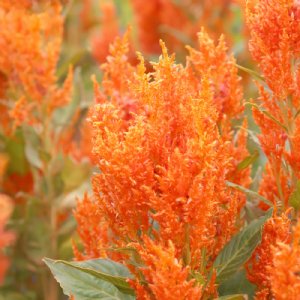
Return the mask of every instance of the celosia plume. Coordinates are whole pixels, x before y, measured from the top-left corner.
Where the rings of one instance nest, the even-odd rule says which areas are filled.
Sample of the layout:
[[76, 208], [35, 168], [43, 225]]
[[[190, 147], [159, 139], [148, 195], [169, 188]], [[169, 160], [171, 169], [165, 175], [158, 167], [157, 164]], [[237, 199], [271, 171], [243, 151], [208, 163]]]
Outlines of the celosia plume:
[[247, 2], [247, 22], [251, 33], [250, 48], [251, 54], [260, 67], [269, 90], [259, 85], [260, 96], [258, 100], [258, 107], [253, 108], [254, 118], [261, 130], [259, 138], [262, 148], [268, 159], [267, 171], [264, 176], [260, 189], [261, 193], [265, 195], [273, 202], [280, 202], [286, 209], [289, 205], [289, 198], [300, 178], [298, 168], [299, 161], [298, 140], [300, 135], [298, 111], [300, 106], [299, 97], [299, 67], [295, 61], [299, 58], [300, 18], [300, 7], [298, 1], [288, 0], [281, 1], [253, 0]]
[[270, 279], [272, 292], [276, 300], [298, 300], [300, 293], [300, 279], [299, 275], [300, 269], [300, 223], [298, 218], [297, 224], [294, 229], [292, 236], [292, 240], [290, 244], [284, 243], [277, 243], [272, 249], [273, 264], [269, 268]]
[[[72, 72], [71, 68], [63, 87], [57, 87], [56, 66], [59, 58], [61, 47], [63, 31], [63, 17], [61, 13], [62, 7], [59, 1], [54, 1], [41, 3], [41, 11], [36, 12], [31, 5], [22, 6], [16, 5], [7, 10], [6, 1], [0, 3], [0, 24], [1, 28], [0, 39], [0, 69], [7, 83], [7, 89], [5, 94], [9, 94], [9, 98], [16, 101], [15, 107], [10, 114], [16, 121], [16, 125], [23, 123], [41, 122], [41, 118], [45, 118], [47, 114], [51, 114], [53, 110], [68, 103], [70, 98], [72, 77]], [[7, 103], [7, 108], [15, 103]]]
[[[134, 247], [145, 267], [153, 268], [152, 272], [142, 271], [149, 281], [149, 287], [139, 284], [139, 276], [133, 284], [142, 299], [169, 299], [175, 290], [174, 298], [191, 299], [201, 294], [201, 283], [199, 288], [193, 287], [193, 281], [187, 281], [189, 271], [197, 272], [207, 281], [207, 272], [221, 249], [238, 229], [239, 213], [244, 204], [244, 197], [227, 187], [225, 182], [237, 168], [237, 164], [231, 156], [234, 151], [242, 151], [241, 160], [247, 155], [244, 139], [239, 145], [230, 141], [234, 135], [232, 125], [228, 120], [234, 116], [238, 119], [243, 109], [241, 90], [233, 59], [226, 55], [226, 48], [222, 40], [216, 47], [203, 30], [199, 37], [200, 48], [196, 51], [192, 49], [187, 66], [176, 64], [174, 55], [169, 56], [165, 45], [161, 42], [162, 54], [157, 63], [153, 63], [153, 72], [147, 73], [142, 56], [140, 54], [140, 64], [134, 68], [127, 61], [128, 45], [128, 35], [116, 40], [111, 49], [111, 53], [102, 69], [105, 71], [102, 90], [95, 84], [96, 103], [91, 114], [90, 121], [93, 127], [93, 143], [94, 161], [101, 172], [93, 177], [94, 201], [86, 199], [79, 205], [75, 214], [79, 225], [78, 229], [86, 249], [82, 257], [76, 250], [78, 258], [104, 256], [112, 257], [111, 248], [121, 248]], [[171, 284], [164, 284], [165, 288], [161, 289], [164, 274], [174, 267], [172, 282], [178, 282], [178, 287]], [[129, 254], [119, 255], [119, 260], [127, 261], [128, 266], [136, 272], [127, 260]], [[205, 63], [208, 47], [211, 53], [209, 69]], [[247, 170], [241, 181], [245, 186], [249, 181], [249, 174]], [[217, 292], [212, 282], [211, 288], [203, 292], [212, 295]], [[160, 258], [170, 262], [160, 269], [158, 265]], [[203, 258], [203, 249], [207, 252]]]
[[[300, 52], [300, 8], [299, 1], [289, 0], [276, 1], [272, 0], [248, 0], [247, 5], [247, 22], [250, 30], [251, 38], [249, 46], [252, 55], [262, 71], [267, 87], [258, 85], [260, 95], [257, 102], [258, 105], [254, 104], [253, 113], [255, 121], [259, 125], [261, 132], [259, 139], [262, 149], [266, 155], [268, 160], [265, 173], [260, 185], [259, 192], [268, 199], [273, 202], [276, 209], [273, 218], [265, 225], [261, 244], [253, 254], [251, 262], [252, 267], [248, 274], [250, 278], [258, 287], [256, 299], [297, 299], [296, 294], [290, 293], [289, 281], [280, 281], [275, 278], [277, 264], [283, 263], [283, 258], [290, 249], [289, 243], [290, 237], [290, 219], [282, 211], [289, 210], [290, 200], [293, 193], [297, 192], [297, 183], [300, 179], [298, 170], [299, 160], [299, 151], [298, 141], [300, 136], [298, 111], [300, 107], [299, 96], [299, 66], [297, 62]], [[282, 283], [280, 293], [277, 288]], [[298, 212], [293, 212], [289, 214], [294, 216]], [[290, 298], [285, 296], [290, 294]]]

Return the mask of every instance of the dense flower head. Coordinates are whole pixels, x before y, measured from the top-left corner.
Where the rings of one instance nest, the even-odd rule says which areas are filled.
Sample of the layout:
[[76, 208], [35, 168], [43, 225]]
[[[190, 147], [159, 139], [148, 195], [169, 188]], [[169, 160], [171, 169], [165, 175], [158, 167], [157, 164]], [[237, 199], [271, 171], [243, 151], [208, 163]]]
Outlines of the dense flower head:
[[[104, 62], [106, 57], [109, 52], [109, 45], [113, 42], [115, 38], [119, 33], [119, 24], [117, 18], [115, 5], [114, 5], [113, 1], [101, 1], [99, 4], [102, 16], [101, 21], [101, 32], [96, 34], [92, 39], [92, 53], [95, 58], [98, 62]], [[86, 1], [90, 6], [92, 5]]]
[[256, 292], [256, 299], [268, 299], [268, 295], [272, 295], [271, 288], [271, 281], [272, 271], [271, 271], [274, 267], [274, 253], [273, 248], [279, 243], [289, 244], [290, 238], [290, 221], [287, 215], [283, 214], [280, 216], [275, 215], [266, 222], [263, 228], [262, 240], [259, 246], [257, 247], [248, 263], [248, 268], [247, 268], [249, 280], [257, 285], [258, 288]]
[[258, 0], [248, 0], [247, 12], [248, 24], [251, 33], [250, 50], [254, 59], [258, 62], [260, 67], [269, 86], [280, 99], [286, 97], [290, 91], [297, 89], [295, 80], [292, 74], [292, 59], [298, 57], [300, 53], [300, 9], [299, 2], [294, 0]]
[[251, 36], [250, 49], [252, 55], [262, 71], [267, 87], [259, 84], [259, 97], [253, 109], [253, 116], [261, 131], [259, 138], [262, 148], [268, 159], [268, 165], [260, 189], [261, 193], [268, 195], [270, 200], [274, 202], [275, 198], [287, 208], [290, 194], [295, 190], [299, 174], [299, 153], [298, 149], [299, 129], [299, 118], [298, 113], [300, 105], [299, 99], [299, 66], [296, 62], [299, 57], [300, 41], [300, 10], [299, 1], [289, 0], [272, 1], [266, 0], [248, 0], [247, 5], [247, 21]]
[[189, 272], [189, 267], [185, 267], [182, 261], [179, 261], [176, 257], [176, 253], [174, 245], [171, 242], [167, 245], [163, 247], [159, 244], [155, 244], [150, 238], [145, 237], [143, 246], [136, 244], [140, 256], [146, 267], [141, 269], [144, 279], [147, 283], [145, 286], [137, 282], [131, 282], [137, 292], [137, 299], [145, 300], [148, 299], [153, 299], [170, 300], [182, 299], [187, 300], [199, 299], [202, 295], [201, 287], [195, 286], [195, 279], [191, 280], [188, 280]]
[[[12, 6], [6, 11], [5, 1], [0, 3], [0, 19], [1, 24], [0, 45], [1, 49], [0, 56], [0, 69], [3, 79], [6, 83], [6, 90], [2, 97], [11, 101], [6, 100], [8, 108], [16, 103], [16, 107], [12, 110], [11, 117], [15, 119], [17, 125], [24, 123], [30, 123], [38, 121], [47, 114], [51, 114], [55, 108], [62, 106], [69, 102], [70, 95], [72, 84], [72, 72], [71, 68], [69, 74], [62, 87], [57, 87], [56, 66], [59, 58], [62, 40], [63, 30], [63, 17], [61, 13], [62, 7], [59, 1], [46, 1], [40, 4], [40, 11], [35, 8], [18, 6], [19, 5]], [[36, 115], [38, 110], [39, 116]]]
[[300, 290], [300, 279], [299, 275], [300, 269], [300, 224], [299, 219], [293, 231], [291, 244], [283, 243], [279, 243], [275, 246], [272, 249], [273, 265], [269, 268], [272, 292], [276, 300], [296, 300], [299, 298]]
[[[187, 66], [176, 64], [174, 55], [168, 54], [165, 44], [161, 42], [162, 52], [158, 62], [152, 64], [153, 72], [147, 72], [143, 57], [139, 55], [140, 62], [138, 66], [130, 65], [127, 58], [129, 37], [126, 33], [122, 39], [118, 38], [111, 47], [111, 54], [102, 68], [105, 72], [101, 89], [95, 82], [95, 104], [90, 116], [90, 121], [93, 127], [93, 161], [101, 172], [93, 176], [94, 200], [84, 200], [78, 207], [75, 215], [79, 225], [79, 233], [84, 242], [86, 249], [82, 257], [102, 255], [111, 257], [111, 251], [101, 254], [102, 250], [110, 247], [124, 248], [134, 245], [143, 263], [151, 268], [155, 266], [162, 255], [174, 262], [174, 275], [181, 284], [185, 299], [192, 299], [200, 290], [192, 288], [192, 282], [186, 282], [188, 271], [197, 270], [202, 263], [204, 248], [206, 252], [205, 265], [201, 275], [206, 279], [206, 268], [210, 268], [218, 253], [238, 228], [239, 214], [244, 204], [245, 197], [226, 186], [226, 180], [232, 179], [232, 171], [237, 169], [237, 162], [232, 157], [232, 153], [240, 151], [241, 161], [247, 154], [244, 134], [237, 138], [240, 143], [231, 142], [235, 134], [232, 125], [228, 120], [234, 116], [239, 119], [243, 109], [241, 90], [233, 59], [226, 55], [226, 48], [222, 40], [216, 47], [203, 30], [199, 37], [200, 48], [196, 51], [191, 48]], [[149, 279], [151, 292], [144, 290], [136, 280], [135, 285], [138, 293], [155, 294], [158, 299], [167, 299], [171, 290], [162, 291], [159, 287], [159, 275]], [[209, 69], [204, 61], [209, 46], [212, 52]], [[246, 185], [250, 182], [248, 169], [239, 180]], [[90, 215], [85, 212], [89, 206], [93, 207]], [[126, 260], [127, 255], [121, 255], [120, 259]], [[190, 267], [184, 269], [181, 261]], [[214, 284], [211, 282], [211, 290], [214, 294]], [[229, 103], [234, 103], [231, 112]], [[184, 292], [184, 285], [190, 288]], [[203, 42], [205, 49], [200, 49]]]

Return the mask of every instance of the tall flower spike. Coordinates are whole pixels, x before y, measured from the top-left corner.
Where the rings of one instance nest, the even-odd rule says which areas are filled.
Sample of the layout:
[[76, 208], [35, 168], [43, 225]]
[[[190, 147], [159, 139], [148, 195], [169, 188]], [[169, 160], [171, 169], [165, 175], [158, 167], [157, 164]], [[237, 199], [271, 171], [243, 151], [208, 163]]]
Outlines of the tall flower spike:
[[300, 268], [300, 223], [299, 218], [297, 224], [293, 230], [292, 238], [294, 238], [290, 244], [283, 243], [279, 243], [272, 248], [273, 265], [269, 268], [271, 287], [273, 295], [277, 300], [298, 300], [300, 293], [300, 280], [299, 276]]
[[256, 294], [256, 299], [261, 300], [267, 299], [272, 296], [272, 290], [271, 283], [272, 271], [274, 267], [274, 263], [275, 253], [272, 249], [279, 243], [288, 245], [290, 238], [290, 221], [288, 217], [284, 214], [280, 216], [274, 216], [266, 222], [263, 228], [262, 239], [261, 244], [257, 247], [248, 263], [248, 277], [251, 282], [256, 284], [258, 288]]
[[[0, 24], [1, 28], [0, 39], [0, 70], [6, 80], [7, 92], [10, 96], [9, 99], [16, 101], [23, 97], [22, 104], [28, 105], [27, 110], [31, 112], [31, 116], [30, 120], [41, 121], [45, 114], [51, 114], [53, 110], [68, 103], [70, 98], [72, 77], [72, 71], [71, 69], [65, 83], [61, 88], [57, 87], [56, 66], [59, 58], [62, 40], [63, 30], [63, 17], [61, 13], [62, 9], [60, 2], [57, 0], [49, 2], [40, 3], [40, 11], [33, 10], [30, 6], [26, 9], [16, 5], [7, 10], [5, 4], [0, 2]], [[18, 118], [16, 123], [20, 122], [20, 118]], [[39, 117], [36, 115], [38, 110]], [[19, 109], [16, 107], [15, 112]], [[15, 105], [20, 105], [20, 102]]]
[[[165, 44], [161, 41], [162, 53], [157, 63], [152, 63], [153, 71], [148, 73], [140, 54], [140, 64], [134, 67], [129, 64], [126, 57], [128, 49], [128, 37], [118, 38], [111, 47], [111, 54], [103, 68], [105, 72], [101, 91], [95, 83], [96, 100], [90, 119], [93, 129], [93, 144], [94, 162], [101, 172], [94, 176], [92, 181], [94, 193], [93, 207], [97, 208], [97, 223], [91, 218], [85, 218], [83, 210], [78, 210], [76, 217], [90, 223], [93, 228], [102, 217], [109, 228], [109, 244], [124, 248], [134, 244], [139, 254], [145, 254], [145, 267], [154, 267], [146, 257], [149, 249], [149, 256], [154, 250], [157, 257], [152, 256], [154, 265], [158, 264], [159, 256], [169, 256], [181, 263], [175, 262], [174, 268], [183, 271], [176, 273], [182, 281], [179, 286], [193, 286], [186, 277], [189, 272], [198, 272], [206, 281], [215, 258], [238, 228], [240, 211], [244, 202], [237, 192], [225, 186], [227, 178], [234, 168], [234, 163], [232, 157], [231, 132], [222, 136], [218, 128], [219, 112], [214, 98], [217, 89], [212, 72], [201, 70], [201, 75], [192, 71], [190, 65], [185, 66], [175, 63], [175, 55], [169, 55]], [[158, 279], [148, 277], [153, 284], [152, 293], [165, 297], [171, 295], [172, 287], [168, 286], [159, 295]], [[102, 238], [90, 233], [88, 243], [96, 245]], [[126, 254], [119, 257], [137, 274], [140, 273], [128, 262]], [[215, 284], [211, 281], [210, 288], [203, 293], [215, 294]], [[138, 294], [143, 292], [138, 277], [135, 286]], [[224, 62], [222, 69], [225, 73], [227, 56], [223, 55]], [[89, 223], [79, 225], [84, 229]], [[85, 251], [89, 257], [89, 245]], [[126, 106], [128, 114], [123, 115]], [[204, 248], [206, 253], [203, 258]]]
[[170, 241], [166, 247], [157, 244], [147, 237], [143, 238], [144, 245], [137, 244], [131, 246], [135, 246], [145, 266], [146, 267], [141, 269], [144, 279], [148, 283], [144, 286], [137, 282], [131, 282], [137, 292], [137, 299], [149, 299], [172, 300], [182, 299], [183, 300], [190, 300], [199, 299], [202, 295], [201, 287], [195, 287], [195, 280], [188, 280], [189, 272], [189, 268], [184, 266], [182, 261], [178, 261], [176, 257], [174, 245]]
[[[258, 107], [254, 105], [253, 114], [254, 118], [261, 130], [259, 138], [262, 148], [268, 159], [267, 171], [264, 176], [260, 189], [262, 193], [268, 194], [273, 202], [277, 199], [281, 204], [287, 208], [290, 194], [296, 187], [297, 182], [300, 178], [297, 169], [299, 159], [297, 150], [297, 138], [299, 134], [298, 117], [297, 113], [300, 107], [299, 96], [299, 66], [296, 62], [300, 54], [300, 26], [300, 7], [298, 1], [290, 0], [248, 0], [247, 5], [247, 21], [251, 36], [249, 47], [254, 60], [259, 64], [269, 89], [259, 86]], [[262, 109], [268, 112], [263, 114]], [[272, 196], [270, 191], [274, 191]]]
[[113, 1], [109, 0], [99, 1], [99, 5], [102, 17], [101, 20], [101, 32], [96, 34], [92, 39], [92, 53], [97, 62], [102, 63], [105, 61], [106, 57], [109, 53], [109, 45], [113, 42], [115, 38], [119, 33], [119, 26], [118, 22], [116, 9]]

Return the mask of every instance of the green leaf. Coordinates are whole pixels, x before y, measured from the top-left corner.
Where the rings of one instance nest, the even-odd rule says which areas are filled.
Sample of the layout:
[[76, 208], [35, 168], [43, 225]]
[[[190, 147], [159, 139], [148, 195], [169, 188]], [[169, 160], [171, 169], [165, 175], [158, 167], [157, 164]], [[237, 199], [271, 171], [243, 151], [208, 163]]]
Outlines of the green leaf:
[[89, 178], [91, 172], [91, 168], [88, 162], [80, 164], [74, 161], [70, 158], [66, 158], [64, 162], [64, 167], [61, 173], [61, 177], [64, 183], [64, 191], [66, 192], [70, 192], [75, 189], [76, 189], [84, 182]]
[[256, 79], [262, 81], [264, 81], [264, 79], [260, 74], [255, 71], [243, 66], [239, 65], [240, 64], [235, 64], [236, 67], [241, 70], [252, 76]]
[[295, 191], [291, 194], [289, 198], [289, 202], [290, 206], [292, 206], [295, 210], [299, 210], [300, 208], [300, 180], [298, 180]]
[[249, 156], [248, 156], [242, 161], [238, 164], [237, 169], [239, 171], [240, 171], [247, 168], [250, 165], [259, 157], [259, 152], [260, 151], [256, 150]]
[[27, 159], [30, 164], [39, 169], [42, 169], [43, 165], [42, 158], [41, 160], [40, 154], [41, 142], [39, 137], [33, 128], [23, 126], [23, 130], [25, 141], [25, 154]]
[[29, 167], [28, 163], [25, 156], [25, 152], [24, 148], [25, 148], [24, 138], [22, 132], [19, 130], [17, 130], [16, 134], [10, 138], [6, 140], [5, 145], [5, 152], [9, 155], [9, 159], [8, 172], [11, 173], [15, 173], [23, 175], [28, 171]]
[[271, 217], [273, 209], [270, 209], [265, 216], [253, 221], [240, 232], [233, 237], [225, 246], [219, 254], [216, 259], [213, 266], [216, 270], [217, 278], [217, 283], [220, 283], [227, 279], [230, 276], [237, 272], [250, 257], [252, 253], [261, 240], [262, 228], [267, 219]]
[[266, 204], [271, 207], [273, 207], [274, 206], [272, 202], [259, 194], [259, 193], [256, 192], [248, 189], [242, 186], [229, 181], [226, 181], [226, 185], [229, 187], [233, 188], [242, 192], [243, 192], [249, 196], [253, 198], [258, 199]]
[[231, 276], [218, 287], [218, 292], [220, 297], [223, 296], [239, 294], [246, 294], [251, 299], [253, 299], [255, 293], [256, 287], [256, 286], [249, 282], [247, 278], [246, 269], [242, 269], [237, 272]]
[[214, 300], [247, 300], [248, 298], [248, 296], [243, 294], [234, 294], [236, 295], [231, 295], [219, 297]]
[[58, 260], [57, 261], [45, 258], [44, 261], [50, 269], [56, 279], [60, 284], [66, 295], [75, 295], [76, 300], [99, 299], [121, 299], [130, 300], [134, 299], [134, 292], [126, 280], [132, 277], [127, 268], [121, 264], [109, 260], [101, 259], [97, 259], [79, 262], [69, 262]]

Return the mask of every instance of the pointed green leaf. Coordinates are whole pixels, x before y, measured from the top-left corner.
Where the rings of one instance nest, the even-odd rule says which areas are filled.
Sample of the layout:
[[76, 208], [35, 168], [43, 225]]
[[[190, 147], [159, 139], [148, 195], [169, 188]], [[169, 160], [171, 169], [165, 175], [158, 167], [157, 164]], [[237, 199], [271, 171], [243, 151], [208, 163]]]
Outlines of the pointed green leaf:
[[238, 164], [237, 169], [239, 171], [240, 171], [247, 168], [250, 165], [259, 157], [259, 153], [258, 150], [256, 150], [249, 156], [248, 156], [242, 161]]
[[248, 189], [242, 186], [229, 181], [226, 181], [226, 185], [229, 187], [233, 188], [242, 192], [243, 192], [249, 196], [253, 198], [258, 199], [266, 204], [271, 207], [273, 207], [273, 203], [269, 200], [262, 196], [258, 193], [254, 191]]
[[236, 67], [241, 70], [252, 76], [256, 79], [262, 81], [264, 81], [264, 79], [260, 74], [255, 71], [243, 66], [239, 65], [240, 64], [235, 64]]
[[43, 168], [43, 163], [41, 158], [40, 155], [41, 149], [40, 151], [41, 145], [41, 143], [40, 138], [33, 128], [24, 126], [23, 128], [23, 132], [25, 140], [25, 154], [28, 161], [31, 165], [39, 169]]
[[262, 228], [267, 219], [271, 217], [272, 213], [272, 209], [270, 209], [265, 216], [253, 221], [240, 232], [233, 237], [225, 246], [219, 254], [216, 259], [214, 263], [214, 267], [217, 273], [217, 282], [219, 283], [225, 280], [230, 276], [234, 274], [250, 257], [252, 253], [261, 240]]
[[63, 289], [66, 295], [74, 295], [78, 300], [85, 299], [121, 299], [130, 300], [134, 299], [134, 292], [127, 281], [128, 278], [132, 278], [132, 276], [126, 267], [119, 263], [114, 262], [110, 260], [101, 259], [97, 259], [79, 262], [69, 262], [58, 260], [57, 261], [46, 258], [44, 260]]
[[292, 206], [295, 210], [299, 210], [300, 206], [300, 179], [297, 183], [296, 189], [295, 190], [291, 195], [289, 199], [289, 203], [291, 207]]
[[229, 295], [220, 297], [215, 299], [216, 300], [247, 300], [248, 298], [248, 296], [243, 294], [236, 294], [234, 295]]

